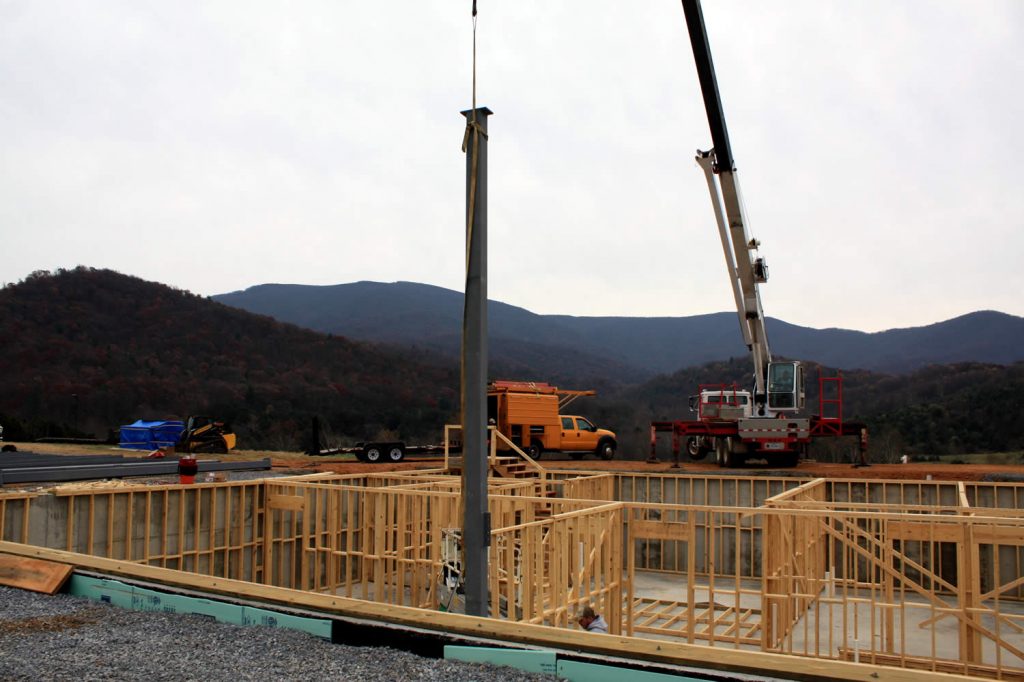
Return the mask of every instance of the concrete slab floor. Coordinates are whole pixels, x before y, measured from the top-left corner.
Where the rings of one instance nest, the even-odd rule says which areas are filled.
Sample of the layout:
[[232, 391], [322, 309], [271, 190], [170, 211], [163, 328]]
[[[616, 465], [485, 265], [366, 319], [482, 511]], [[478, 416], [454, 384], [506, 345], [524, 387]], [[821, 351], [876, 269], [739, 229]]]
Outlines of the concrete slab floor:
[[[959, 619], [953, 614], [943, 616], [921, 597], [907, 593], [888, 606], [875, 590], [873, 607], [871, 590], [850, 590], [833, 593], [831, 597], [825, 593], [796, 619], [790, 635], [783, 640], [781, 651], [802, 655], [838, 658], [849, 652], [848, 657], [866, 660], [872, 651], [881, 654], [959, 660]], [[674, 574], [636, 571], [634, 582], [635, 606], [642, 600], [658, 600], [667, 603], [676, 602], [677, 606], [658, 609], [666, 616], [678, 616], [679, 620], [667, 626], [673, 634], [636, 633], [641, 637], [669, 640], [686, 639], [688, 587], [685, 577]], [[702, 609], [714, 602], [718, 614], [738, 604], [741, 614], [752, 608], [756, 612], [744, 622], [761, 624], [761, 580], [717, 580], [713, 583], [700, 578], [694, 586], [694, 598]], [[1020, 651], [1024, 651], [1024, 602], [1001, 600], [998, 605], [1000, 619], [984, 614], [979, 619], [982, 627], [998, 635], [1004, 642]], [[981, 636], [982, 663], [1024, 669], [1024, 659], [987, 637]], [[729, 646], [729, 629], [737, 620], [734, 614], [723, 617], [714, 634], [727, 638], [720, 645]], [[886, 640], [884, 619], [892, 613], [891, 646]], [[957, 600], [946, 597], [944, 608], [958, 608]], [[760, 646], [742, 645], [737, 648], [760, 650]], [[666, 618], [650, 625], [666, 627]], [[637, 617], [634, 625], [644, 623], [644, 617]]]

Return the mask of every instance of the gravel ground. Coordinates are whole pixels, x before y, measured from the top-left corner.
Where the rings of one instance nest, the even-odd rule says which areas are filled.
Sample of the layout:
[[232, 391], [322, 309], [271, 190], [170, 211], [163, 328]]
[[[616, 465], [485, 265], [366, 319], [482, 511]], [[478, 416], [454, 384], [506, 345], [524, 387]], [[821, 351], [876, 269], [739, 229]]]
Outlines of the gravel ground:
[[0, 586], [0, 680], [261, 680], [402, 680], [505, 682], [552, 680], [550, 676], [526, 673], [509, 668], [424, 658], [399, 650], [381, 647], [353, 647], [330, 643], [306, 633], [282, 629], [228, 625], [195, 616], [132, 611], [63, 594], [51, 596]]

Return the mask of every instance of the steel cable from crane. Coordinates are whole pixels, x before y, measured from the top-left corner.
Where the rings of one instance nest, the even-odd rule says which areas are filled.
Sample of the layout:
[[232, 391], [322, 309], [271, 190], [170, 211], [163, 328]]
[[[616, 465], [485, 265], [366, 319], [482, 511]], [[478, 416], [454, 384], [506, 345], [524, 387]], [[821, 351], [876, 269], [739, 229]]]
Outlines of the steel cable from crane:
[[462, 145], [462, 153], [468, 153], [470, 147], [471, 137], [473, 151], [469, 193], [467, 225], [466, 257], [466, 276], [468, 282], [470, 251], [473, 235], [479, 149], [479, 138], [481, 134], [486, 140], [487, 134], [476, 120], [476, 108], [477, 72], [476, 65], [477, 1], [473, 0], [472, 7], [472, 24], [473, 32], [472, 55], [472, 106], [464, 134]]
[[[476, 119], [476, 90], [477, 86], [476, 65], [477, 1], [472, 1], [472, 23], [473, 33], [472, 56], [472, 108], [468, 117], [462, 144], [462, 153], [469, 153], [472, 144], [472, 155], [466, 225], [465, 269], [464, 292], [469, 291], [471, 249], [474, 237], [474, 220], [476, 201], [480, 135], [487, 139], [487, 135]], [[467, 332], [466, 325], [469, 297], [464, 295], [463, 327], [462, 332], [463, 347], [465, 346]], [[464, 382], [466, 373], [464, 353], [460, 370]], [[463, 416], [467, 406], [461, 404]]]

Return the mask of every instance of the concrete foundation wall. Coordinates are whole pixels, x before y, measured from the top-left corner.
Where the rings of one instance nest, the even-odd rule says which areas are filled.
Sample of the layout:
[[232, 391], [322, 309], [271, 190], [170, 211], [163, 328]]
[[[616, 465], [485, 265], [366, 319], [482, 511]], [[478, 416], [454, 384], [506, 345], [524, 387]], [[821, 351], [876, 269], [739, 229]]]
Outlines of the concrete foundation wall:
[[214, 484], [183, 487], [117, 488], [105, 493], [87, 489], [80, 492], [36, 495], [28, 506], [27, 536], [22, 537], [26, 508], [24, 504], [5, 504], [3, 539], [51, 548], [217, 576], [253, 581], [257, 577], [259, 550], [262, 544], [260, 522], [263, 494], [261, 484], [247, 482], [236, 484]]

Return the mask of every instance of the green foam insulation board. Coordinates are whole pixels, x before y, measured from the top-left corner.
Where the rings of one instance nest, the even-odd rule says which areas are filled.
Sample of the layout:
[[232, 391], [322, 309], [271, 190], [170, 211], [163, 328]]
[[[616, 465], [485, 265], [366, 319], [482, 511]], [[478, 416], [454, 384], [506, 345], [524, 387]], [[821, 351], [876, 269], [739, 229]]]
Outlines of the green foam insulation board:
[[143, 611], [200, 615], [226, 623], [238, 625], [254, 625], [292, 629], [306, 632], [325, 639], [331, 640], [331, 621], [280, 613], [271, 610], [233, 604], [209, 599], [166, 593], [126, 584], [116, 580], [94, 578], [72, 574], [67, 591], [74, 595], [108, 603], [121, 608]]
[[511, 667], [527, 672], [553, 675], [570, 682], [705, 682], [697, 678], [623, 668], [615, 666], [586, 663], [567, 660], [558, 660], [556, 652], [548, 651], [462, 646], [444, 646], [444, 659]]
[[120, 608], [133, 609], [133, 587], [117, 581], [106, 579], [98, 579], [80, 576], [73, 573], [66, 587], [67, 591], [73, 595], [107, 603]]

